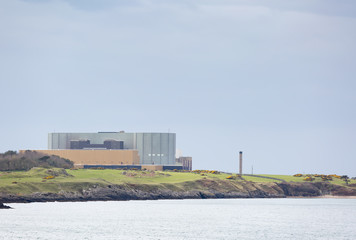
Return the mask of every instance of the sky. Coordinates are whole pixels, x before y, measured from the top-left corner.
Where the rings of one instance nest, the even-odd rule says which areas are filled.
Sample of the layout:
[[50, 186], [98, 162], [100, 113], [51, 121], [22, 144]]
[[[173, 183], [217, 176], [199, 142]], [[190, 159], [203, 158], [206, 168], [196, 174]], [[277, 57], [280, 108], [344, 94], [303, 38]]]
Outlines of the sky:
[[352, 0], [122, 0], [0, 0], [0, 152], [23, 149], [47, 149], [47, 136], [49, 132], [89, 132], [108, 131], [145, 132], [176, 132], [177, 148], [186, 156], [193, 156], [193, 169], [211, 169], [238, 173], [238, 151], [244, 151], [244, 173], [293, 174], [298, 173], [343, 174], [356, 177], [356, 2]]

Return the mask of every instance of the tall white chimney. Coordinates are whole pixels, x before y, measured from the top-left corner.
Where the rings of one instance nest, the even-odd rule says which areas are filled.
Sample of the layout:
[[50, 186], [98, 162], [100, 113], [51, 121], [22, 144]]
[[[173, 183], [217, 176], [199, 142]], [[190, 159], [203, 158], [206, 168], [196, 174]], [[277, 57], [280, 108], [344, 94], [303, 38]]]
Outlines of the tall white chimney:
[[242, 163], [243, 159], [242, 156], [243, 152], [241, 150], [239, 153], [239, 175], [242, 176]]

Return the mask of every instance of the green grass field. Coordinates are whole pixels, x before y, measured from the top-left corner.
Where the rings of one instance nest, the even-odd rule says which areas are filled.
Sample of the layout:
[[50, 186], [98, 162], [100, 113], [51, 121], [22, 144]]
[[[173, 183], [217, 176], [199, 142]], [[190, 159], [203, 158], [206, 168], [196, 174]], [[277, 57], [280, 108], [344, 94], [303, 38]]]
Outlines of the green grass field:
[[[189, 172], [157, 171], [153, 172], [149, 171], [116, 170], [108, 169], [102, 170], [86, 169], [72, 170], [54, 169], [34, 168], [28, 171], [6, 172], [0, 172], [0, 192], [7, 192], [24, 194], [38, 191], [39, 192], [43, 191], [50, 192], [69, 191], [77, 189], [84, 189], [94, 184], [102, 186], [116, 184], [143, 184], [147, 185], [170, 184], [181, 184], [202, 179], [233, 181], [243, 181], [239, 179], [235, 180], [229, 180], [225, 178], [230, 175], [223, 173], [218, 174], [206, 173], [202, 174]], [[296, 177], [285, 175], [267, 175], [263, 174], [262, 176], [275, 178], [290, 182], [303, 182], [304, 177]], [[277, 180], [257, 177], [257, 176], [242, 176], [245, 181], [258, 182], [282, 182]], [[345, 181], [335, 178], [331, 183], [346, 186]], [[44, 179], [45, 177], [53, 175], [54, 179]], [[349, 184], [356, 183], [356, 180], [351, 180]], [[317, 177], [315, 181], [322, 181]]]

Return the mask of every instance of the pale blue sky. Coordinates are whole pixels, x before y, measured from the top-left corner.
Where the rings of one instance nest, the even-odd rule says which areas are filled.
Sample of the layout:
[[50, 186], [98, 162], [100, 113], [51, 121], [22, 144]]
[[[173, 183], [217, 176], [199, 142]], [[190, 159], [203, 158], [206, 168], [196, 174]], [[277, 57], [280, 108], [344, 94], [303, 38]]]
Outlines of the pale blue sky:
[[177, 148], [182, 150], [184, 155], [192, 155], [195, 169], [213, 169], [237, 172], [238, 151], [244, 151], [245, 171], [250, 173], [253, 164], [255, 173], [335, 173], [356, 176], [356, 1], [308, 0], [289, 1], [279, 0], [196, 0], [95, 1], [53, 0], [0, 0], [0, 103], [1, 110], [0, 151], [24, 149], [47, 149], [47, 132], [88, 132], [107, 131], [148, 132], [177, 132]]

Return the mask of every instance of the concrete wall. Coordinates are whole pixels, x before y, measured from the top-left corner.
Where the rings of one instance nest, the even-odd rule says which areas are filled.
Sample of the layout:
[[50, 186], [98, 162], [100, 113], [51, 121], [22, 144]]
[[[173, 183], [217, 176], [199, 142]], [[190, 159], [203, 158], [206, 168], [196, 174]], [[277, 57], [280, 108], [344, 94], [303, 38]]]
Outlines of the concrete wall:
[[68, 159], [74, 162], [75, 165], [139, 165], [139, 156], [137, 150], [34, 150], [37, 152], [49, 155], [56, 155], [60, 157]]
[[48, 149], [70, 149], [70, 140], [90, 140], [90, 144], [102, 144], [105, 140], [109, 140], [123, 141], [124, 143], [123, 149], [137, 149], [140, 157], [140, 163], [150, 165], [152, 164], [157, 165], [175, 165], [176, 137], [176, 133], [135, 133], [113, 132], [101, 132], [97, 133], [49, 133], [48, 138]]
[[183, 170], [192, 170], [192, 157], [180, 157], [176, 159], [176, 161], [177, 163], [182, 164], [182, 165]]
[[106, 133], [48, 133], [48, 149], [70, 149], [70, 140], [90, 140], [91, 144], [102, 144], [106, 140], [111, 140], [124, 141], [124, 149], [136, 149], [135, 147], [133, 133], [118, 133], [116, 132], [110, 133], [104, 132]]
[[175, 165], [176, 138], [175, 134], [171, 133], [135, 133], [136, 143], [136, 148], [139, 152], [141, 165], [142, 164], [152, 165], [150, 164], [158, 165]]
[[161, 165], [143, 165], [142, 164], [141, 169], [144, 169], [154, 171], [161, 171], [163, 170], [163, 166]]

